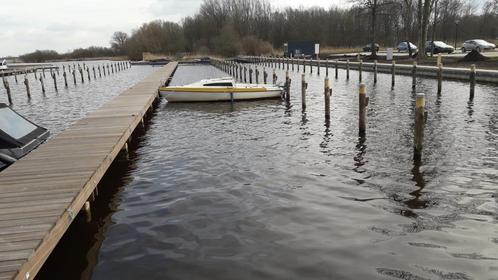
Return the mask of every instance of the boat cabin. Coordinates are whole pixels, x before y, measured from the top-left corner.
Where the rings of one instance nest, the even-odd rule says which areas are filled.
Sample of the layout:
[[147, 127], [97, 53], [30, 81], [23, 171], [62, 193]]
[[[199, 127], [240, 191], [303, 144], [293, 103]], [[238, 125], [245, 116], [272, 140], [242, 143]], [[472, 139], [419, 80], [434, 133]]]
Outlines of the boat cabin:
[[0, 103], [0, 170], [1, 170], [12, 164], [30, 152], [37, 147], [48, 138], [49, 134], [48, 130], [37, 125], [31, 122], [13, 110], [7, 105], [3, 103]]

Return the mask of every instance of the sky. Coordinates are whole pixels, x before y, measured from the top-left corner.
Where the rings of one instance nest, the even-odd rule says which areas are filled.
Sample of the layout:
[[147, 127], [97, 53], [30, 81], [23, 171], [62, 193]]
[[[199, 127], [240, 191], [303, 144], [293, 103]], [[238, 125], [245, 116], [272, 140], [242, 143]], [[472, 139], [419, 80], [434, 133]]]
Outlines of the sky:
[[[109, 46], [110, 38], [115, 31], [121, 31], [129, 33], [143, 23], [157, 19], [178, 22], [184, 17], [195, 14], [203, 0], [47, 0], [0, 0], [0, 34], [0, 57], [11, 56], [16, 56], [36, 50], [54, 50], [63, 53], [76, 48], [94, 46]], [[269, 0], [272, 6], [278, 8], [290, 6], [298, 8], [316, 6], [324, 7], [349, 5], [348, 0]]]

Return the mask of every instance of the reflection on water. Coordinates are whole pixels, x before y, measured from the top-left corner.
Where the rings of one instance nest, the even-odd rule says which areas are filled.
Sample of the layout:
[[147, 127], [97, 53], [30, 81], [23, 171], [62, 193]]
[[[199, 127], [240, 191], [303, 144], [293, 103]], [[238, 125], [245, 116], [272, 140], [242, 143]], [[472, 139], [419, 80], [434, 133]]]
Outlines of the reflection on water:
[[[331, 119], [325, 122], [323, 103], [323, 76], [306, 74], [309, 83], [306, 114], [301, 112], [299, 82], [292, 85], [291, 108], [279, 100], [227, 103], [160, 104], [130, 162], [123, 181], [110, 203], [116, 205], [103, 239], [96, 264], [88, 263], [93, 279], [494, 279], [498, 270], [498, 222], [496, 218], [498, 190], [498, 99], [494, 85], [478, 85], [473, 103], [468, 103], [468, 86], [464, 83], [445, 80], [442, 94], [437, 96], [437, 81], [418, 79], [417, 90], [426, 93], [428, 118], [425, 130], [424, 154], [421, 161], [413, 161], [414, 95], [411, 88], [411, 77], [398, 76], [396, 88], [391, 92], [389, 74], [379, 74], [378, 84], [374, 86], [372, 73], [363, 73], [370, 98], [367, 115], [368, 123], [366, 137], [358, 137], [358, 118], [357, 72], [351, 70], [350, 81], [345, 81], [345, 72], [340, 70], [338, 79], [332, 79]], [[227, 76], [210, 66], [180, 66], [171, 84], [183, 84], [207, 77]], [[291, 71], [291, 80], [300, 81], [300, 74]], [[277, 69], [277, 75], [282, 78], [285, 74]]]

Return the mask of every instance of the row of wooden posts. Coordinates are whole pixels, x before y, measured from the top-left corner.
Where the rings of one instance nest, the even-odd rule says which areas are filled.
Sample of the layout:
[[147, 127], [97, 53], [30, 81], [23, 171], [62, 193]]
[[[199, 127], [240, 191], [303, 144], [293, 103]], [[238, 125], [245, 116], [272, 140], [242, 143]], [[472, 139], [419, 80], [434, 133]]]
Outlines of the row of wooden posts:
[[[72, 74], [74, 86], [77, 86], [77, 76], [76, 72], [79, 72], [80, 76], [80, 80], [82, 84], [85, 83], [85, 73], [86, 71], [87, 81], [91, 81], [91, 72], [93, 72], [93, 79], [97, 80], [97, 70], [99, 79], [100, 78], [122, 71], [131, 67], [130, 63], [127, 61], [121, 61], [119, 62], [113, 62], [109, 64], [98, 65], [88, 66], [84, 63], [81, 66], [80, 63], [71, 65], [70, 64], [62, 66], [62, 74], [64, 81], [64, 86], [68, 88], [68, 75]], [[43, 95], [46, 92], [44, 78], [45, 80], [45, 69], [42, 68], [39, 77], [36, 69], [33, 71], [35, 80], [39, 80]], [[10, 104], [13, 104], [9, 82], [6, 77], [2, 76], [3, 83]], [[59, 76], [59, 66], [55, 70], [51, 68], [50, 71], [50, 75], [53, 80], [55, 91], [58, 91], [57, 77]], [[27, 70], [24, 73], [24, 78], [23, 82], [25, 86], [28, 99], [31, 99], [31, 93]], [[18, 83], [17, 74], [13, 74], [16, 83]]]
[[[414, 159], [420, 160], [422, 155], [425, 121], [426, 117], [425, 108], [425, 93], [416, 93], [415, 118], [414, 143]], [[366, 137], [367, 119], [367, 108], [369, 101], [365, 84], [360, 83], [358, 93], [359, 100], [358, 123], [359, 137]], [[237, 63], [226, 61], [215, 61], [213, 65], [240, 80], [247, 82], [247, 77], [246, 72], [252, 73], [252, 68]], [[326, 121], [330, 121], [330, 99], [332, 95], [332, 88], [330, 84], [330, 80], [327, 75], [324, 80], [324, 101], [325, 117]], [[308, 86], [305, 77], [305, 73], [301, 73], [301, 98], [302, 112], [306, 112], [306, 90]], [[288, 103], [290, 103], [290, 88], [291, 80], [289, 77], [289, 70], [287, 70], [286, 75], [283, 94], [282, 98]], [[273, 73], [273, 84], [276, 84], [277, 79], [274, 68]], [[266, 82], [267, 73], [263, 67], [264, 84]], [[249, 74], [249, 82], [252, 82], [252, 78]], [[258, 83], [258, 79], [256, 74], [256, 83]], [[257, 67], [255, 72], [258, 73]]]
[[[254, 64], [276, 69], [299, 71], [301, 68], [303, 73], [306, 73], [307, 67], [312, 75], [316, 64], [316, 69], [318, 76], [323, 67], [321, 64], [321, 60], [305, 59], [286, 58], [266, 57], [257, 57], [251, 59]], [[436, 79], [437, 81], [437, 93], [442, 94], [443, 74], [444, 67], [443, 66], [441, 54], [438, 54], [437, 61]], [[474, 99], [476, 80], [476, 68], [475, 64], [472, 64], [469, 69], [470, 99]], [[333, 64], [327, 58], [324, 64], [326, 76], [329, 76], [329, 68], [332, 64], [335, 69], [335, 78], [339, 79], [339, 60], [333, 60]], [[412, 89], [416, 90], [417, 72], [417, 63], [415, 60], [412, 65], [412, 69], [411, 73], [412, 79]], [[394, 59], [391, 63], [391, 87], [394, 89], [396, 82], [396, 62]], [[363, 80], [363, 60], [358, 56], [357, 60], [358, 64], [358, 78], [360, 84]], [[374, 60], [372, 68], [373, 70], [373, 81], [375, 85], [377, 83], [378, 69], [377, 60]], [[350, 61], [348, 58], [345, 63], [346, 79], [349, 80], [350, 76]], [[245, 66], [234, 62], [229, 64], [229, 68], [234, 66], [237, 67], [244, 67], [244, 76], [246, 73]], [[250, 74], [253, 73], [251, 67], [249, 70]], [[248, 79], [252, 80], [251, 74]], [[258, 71], [256, 67], [256, 72]]]

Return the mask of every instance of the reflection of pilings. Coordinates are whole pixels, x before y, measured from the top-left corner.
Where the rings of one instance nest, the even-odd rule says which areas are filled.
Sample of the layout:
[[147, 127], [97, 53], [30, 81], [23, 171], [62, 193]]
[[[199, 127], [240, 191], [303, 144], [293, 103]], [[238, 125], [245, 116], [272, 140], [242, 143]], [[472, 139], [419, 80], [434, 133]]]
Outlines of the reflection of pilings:
[[414, 143], [414, 159], [418, 160], [421, 159], [423, 144], [424, 134], [425, 112], [425, 93], [417, 93], [416, 97], [415, 120]]

